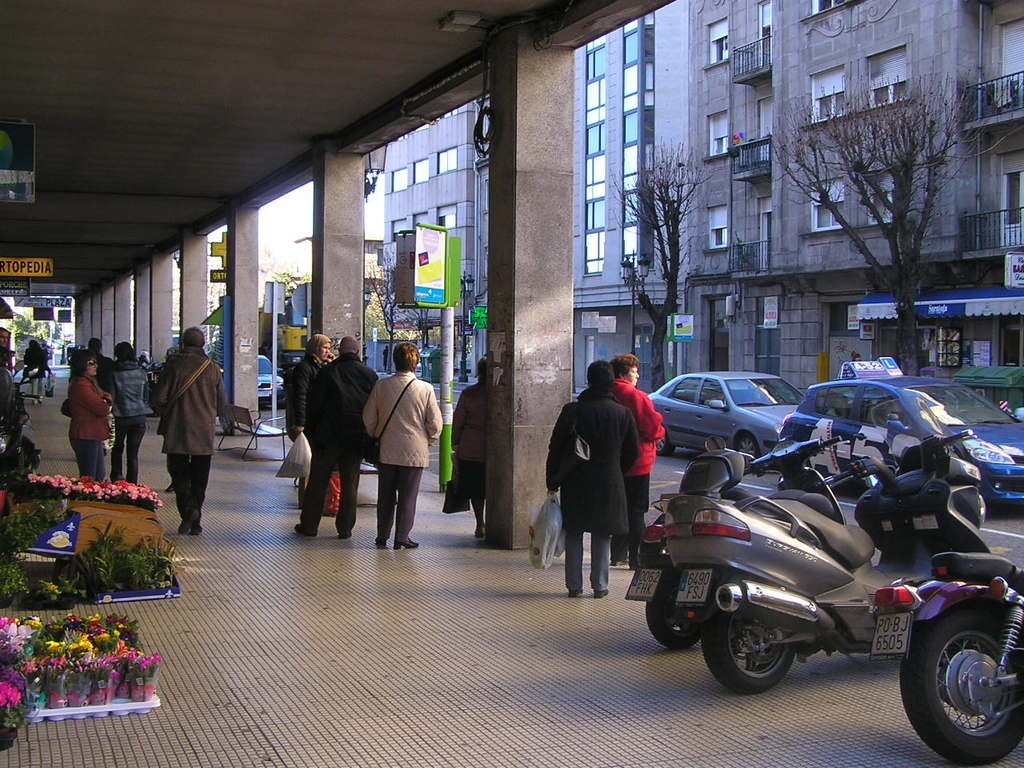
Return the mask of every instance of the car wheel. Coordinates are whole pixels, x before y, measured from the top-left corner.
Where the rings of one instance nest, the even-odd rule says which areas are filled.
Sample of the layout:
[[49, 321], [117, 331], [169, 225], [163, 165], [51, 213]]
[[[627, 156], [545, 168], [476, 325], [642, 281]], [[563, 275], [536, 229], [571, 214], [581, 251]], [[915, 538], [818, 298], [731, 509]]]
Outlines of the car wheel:
[[760, 451], [758, 443], [755, 437], [751, 434], [747, 432], [739, 432], [734, 439], [734, 449], [740, 452], [749, 454], [756, 458], [760, 456]]
[[674, 455], [675, 451], [675, 447], [668, 438], [666, 435], [657, 453], [662, 456], [670, 456]]

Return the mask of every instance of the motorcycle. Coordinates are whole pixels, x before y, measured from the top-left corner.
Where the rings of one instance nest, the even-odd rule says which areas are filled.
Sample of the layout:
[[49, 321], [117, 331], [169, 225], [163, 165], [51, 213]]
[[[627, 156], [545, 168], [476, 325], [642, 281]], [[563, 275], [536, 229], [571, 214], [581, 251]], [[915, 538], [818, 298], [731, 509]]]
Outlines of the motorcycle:
[[31, 423], [29, 415], [25, 407], [25, 400], [39, 401], [38, 395], [22, 394], [21, 387], [31, 380], [24, 378], [16, 383], [8, 370], [0, 366], [0, 472], [24, 468], [37, 469], [40, 459], [40, 453], [32, 439]]
[[[901, 578], [926, 575], [930, 570], [930, 556], [941, 551], [988, 552], [979, 530], [985, 508], [977, 488], [979, 473], [973, 465], [949, 455], [947, 445], [971, 435], [966, 432], [949, 438], [931, 437], [906, 453], [898, 476], [871, 459], [854, 460], [849, 469], [821, 480], [817, 492], [790, 490], [769, 497], [756, 495], [736, 496], [736, 487], [751, 464], [749, 456], [730, 450], [709, 451], [695, 459], [684, 474], [680, 495], [668, 501], [665, 517], [665, 550], [673, 565], [674, 618], [683, 632], [698, 628], [704, 659], [711, 673], [726, 687], [745, 694], [767, 691], [785, 676], [797, 655], [870, 652], [875, 630], [874, 592]], [[877, 482], [857, 501], [856, 514], [860, 527], [847, 526], [832, 488], [853, 478], [865, 480], [873, 476]], [[871, 564], [877, 549], [881, 553], [878, 566]]]
[[919, 585], [903, 584], [880, 590], [874, 598], [879, 612], [875, 639], [876, 655], [901, 658], [900, 689], [904, 710], [914, 730], [931, 749], [955, 763], [973, 765], [991, 763], [1012, 752], [1024, 737], [1024, 570], [996, 554], [938, 553], [932, 560], [934, 578]]
[[[665, 512], [667, 503], [678, 494], [667, 494], [652, 505], [660, 513], [652, 524], [646, 527], [638, 554], [638, 566], [625, 598], [645, 602], [645, 621], [652, 636], [665, 647], [676, 650], [692, 647], [700, 640], [700, 624], [681, 620], [676, 604], [677, 586], [674, 566], [665, 548]], [[821, 475], [811, 467], [809, 460], [813, 455], [830, 448], [843, 441], [839, 437], [827, 439], [818, 438], [805, 441], [784, 441], [777, 444], [770, 452], [750, 462], [747, 473], [760, 477], [769, 472], [778, 472], [777, 495], [786, 498], [788, 491], [819, 492], [827, 497], [819, 507], [826, 514], [841, 522], [842, 516], [838, 502], [830, 488], [822, 488]], [[748, 499], [754, 495], [735, 486], [724, 494], [736, 502]], [[725, 442], [710, 437], [706, 446], [709, 451], [720, 451], [726, 448]]]

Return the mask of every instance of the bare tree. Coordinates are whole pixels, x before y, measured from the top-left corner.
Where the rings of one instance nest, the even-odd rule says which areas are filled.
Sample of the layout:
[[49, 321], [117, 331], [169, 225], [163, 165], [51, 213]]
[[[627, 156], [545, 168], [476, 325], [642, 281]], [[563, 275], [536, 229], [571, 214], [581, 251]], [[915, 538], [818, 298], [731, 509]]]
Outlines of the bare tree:
[[[918, 81], [871, 89], [863, 86], [835, 115], [827, 110], [838, 106], [833, 97], [819, 103], [787, 110], [788, 118], [773, 139], [778, 166], [799, 191], [828, 211], [867, 263], [874, 283], [893, 294], [897, 312], [897, 349], [904, 371], [917, 374], [915, 302], [922, 287], [922, 258], [926, 240], [938, 212], [942, 190], [960, 165], [954, 151], [961, 140], [966, 103], [964, 93], [953, 81]], [[887, 253], [874, 251], [866, 230], [864, 216], [883, 239]]]
[[636, 222], [639, 233], [639, 257], [646, 256], [645, 250], [651, 250], [655, 278], [663, 282], [665, 287], [664, 300], [656, 303], [643, 285], [638, 293], [637, 300], [653, 322], [651, 378], [653, 388], [665, 382], [664, 354], [668, 318], [679, 310], [678, 296], [681, 277], [685, 278], [684, 262], [689, 258], [685, 242], [687, 220], [693, 209], [700, 189], [708, 177], [704, 164], [693, 157], [680, 145], [656, 145], [649, 160], [639, 171], [635, 186], [631, 189], [618, 188], [618, 194], [621, 199], [625, 226]]

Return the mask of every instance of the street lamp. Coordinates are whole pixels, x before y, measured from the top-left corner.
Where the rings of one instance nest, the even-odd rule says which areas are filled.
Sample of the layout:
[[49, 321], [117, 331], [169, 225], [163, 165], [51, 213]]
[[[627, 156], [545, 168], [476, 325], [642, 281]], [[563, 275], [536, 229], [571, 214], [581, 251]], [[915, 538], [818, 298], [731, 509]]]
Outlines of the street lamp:
[[462, 322], [461, 335], [460, 370], [459, 381], [465, 383], [469, 381], [467, 366], [467, 340], [468, 336], [467, 331], [469, 321], [468, 302], [468, 298], [472, 294], [475, 283], [475, 277], [471, 274], [463, 274], [460, 280], [461, 286]]
[[648, 256], [634, 254], [623, 256], [620, 266], [620, 275], [623, 282], [630, 290], [631, 296], [631, 351], [635, 356], [637, 351], [636, 338], [636, 298], [638, 294], [643, 293], [646, 280], [650, 270], [651, 263]]
[[368, 319], [367, 314], [368, 308], [373, 297], [373, 293], [370, 285], [368, 281], [364, 279], [364, 290], [363, 297], [364, 301], [363, 310], [363, 330], [362, 342], [364, 353], [364, 363], [366, 356], [370, 353], [370, 349], [367, 343], [367, 335]]

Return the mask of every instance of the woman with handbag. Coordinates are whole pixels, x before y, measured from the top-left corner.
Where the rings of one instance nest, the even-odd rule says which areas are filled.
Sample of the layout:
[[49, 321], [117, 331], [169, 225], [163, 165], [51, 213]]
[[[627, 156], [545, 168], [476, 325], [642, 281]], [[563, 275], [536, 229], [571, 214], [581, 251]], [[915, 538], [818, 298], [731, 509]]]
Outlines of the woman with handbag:
[[486, 383], [487, 360], [481, 357], [477, 365], [477, 383], [465, 389], [460, 396], [453, 415], [452, 436], [456, 462], [456, 474], [452, 481], [456, 486], [456, 495], [462, 499], [469, 499], [476, 519], [475, 537], [482, 540], [486, 535], [484, 514], [486, 490], [486, 425], [488, 406]]
[[393, 524], [395, 528], [394, 549], [415, 548], [420, 545], [409, 538], [414, 523], [419, 486], [423, 470], [429, 463], [428, 448], [441, 435], [442, 419], [433, 386], [416, 378], [415, 370], [420, 358], [419, 350], [411, 343], [403, 342], [395, 346], [393, 357], [397, 374], [380, 380], [374, 385], [363, 411], [363, 419], [368, 434], [379, 439], [380, 457], [378, 468], [377, 535], [374, 543], [378, 549], [386, 548]]
[[71, 378], [67, 400], [70, 412], [69, 440], [75, 455], [80, 476], [102, 481], [107, 476], [104, 445], [110, 436], [109, 417], [111, 410], [112, 396], [100, 388], [96, 380], [97, 360], [94, 354], [86, 350], [78, 350], [72, 355], [70, 367]]

